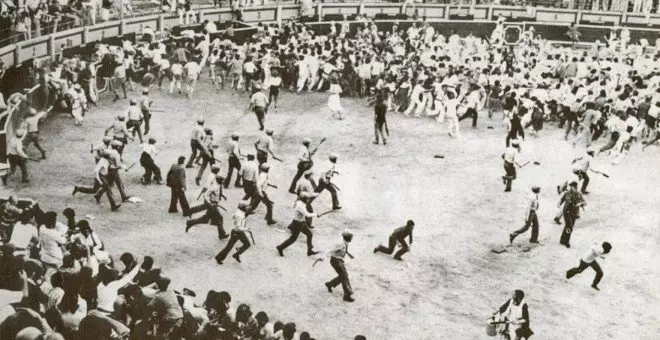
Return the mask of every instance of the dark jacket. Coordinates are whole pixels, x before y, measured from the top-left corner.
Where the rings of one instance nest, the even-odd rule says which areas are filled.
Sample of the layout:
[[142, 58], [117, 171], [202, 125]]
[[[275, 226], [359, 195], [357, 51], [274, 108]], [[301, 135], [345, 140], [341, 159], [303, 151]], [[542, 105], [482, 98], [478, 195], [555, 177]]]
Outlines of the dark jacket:
[[169, 171], [167, 177], [167, 185], [173, 188], [179, 188], [186, 189], [186, 178], [185, 169], [183, 165], [178, 164], [174, 164]]

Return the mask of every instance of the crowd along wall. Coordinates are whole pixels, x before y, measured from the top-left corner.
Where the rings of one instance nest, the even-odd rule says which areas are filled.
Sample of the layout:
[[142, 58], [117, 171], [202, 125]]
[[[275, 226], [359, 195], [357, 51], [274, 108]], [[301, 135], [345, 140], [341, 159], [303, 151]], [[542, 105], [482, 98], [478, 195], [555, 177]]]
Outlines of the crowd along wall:
[[[329, 28], [328, 23], [321, 23], [326, 15], [335, 15], [333, 20], [341, 20], [342, 15], [366, 14], [370, 17], [404, 14], [411, 16], [417, 11], [418, 19], [426, 18], [439, 30], [446, 33], [453, 29], [460, 34], [484, 35], [491, 31], [498, 16], [505, 16], [509, 25], [519, 25], [522, 31], [533, 25], [537, 31], [550, 40], [568, 40], [564, 34], [566, 27], [571, 23], [579, 24], [583, 35], [583, 40], [594, 41], [608, 34], [612, 26], [616, 25], [629, 27], [633, 41], [643, 37], [648, 39], [652, 45], [660, 35], [660, 15], [653, 15], [613, 12], [587, 11], [550, 8], [541, 8], [529, 9], [518, 7], [492, 5], [476, 6], [458, 6], [447, 4], [419, 4], [414, 8], [408, 5], [404, 13], [402, 5], [389, 3], [362, 3], [318, 3], [315, 8], [315, 16], [317, 23], [309, 23], [315, 31], [324, 32]], [[37, 38], [0, 48], [0, 59], [9, 67], [34, 59], [49, 57], [54, 58], [55, 54], [64, 49], [96, 42], [107, 38], [139, 33], [147, 26], [157, 31], [169, 27], [173, 27], [179, 24], [178, 16], [171, 14], [153, 14], [102, 23], [92, 26], [76, 28]], [[250, 24], [279, 22], [300, 17], [300, 5], [292, 4], [280, 4], [244, 8], [243, 13], [243, 21]], [[17, 108], [0, 114], [0, 161], [5, 162], [7, 137], [10, 137], [20, 121]], [[213, 8], [198, 11], [195, 15], [195, 22], [199, 23], [207, 19], [211, 21], [227, 21], [233, 17], [229, 8]], [[253, 33], [255, 29], [240, 29], [236, 38], [245, 38]], [[378, 20], [378, 25], [384, 29], [389, 29], [396, 20]], [[404, 20], [400, 23], [402, 28], [412, 24], [413, 20]]]

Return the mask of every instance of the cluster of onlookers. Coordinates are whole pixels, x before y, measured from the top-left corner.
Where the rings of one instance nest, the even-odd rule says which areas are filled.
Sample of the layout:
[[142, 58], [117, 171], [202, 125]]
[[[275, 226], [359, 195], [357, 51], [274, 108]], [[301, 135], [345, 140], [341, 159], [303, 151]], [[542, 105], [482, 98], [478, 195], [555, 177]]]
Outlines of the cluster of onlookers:
[[307, 340], [312, 339], [309, 333], [297, 329], [294, 322], [285, 323], [271, 319], [265, 311], [253, 312], [248, 304], [237, 304], [227, 291], [209, 291], [204, 299], [198, 298], [196, 293], [186, 288], [175, 290], [164, 270], [159, 268], [152, 257], [144, 256], [141, 260], [131, 253], [123, 253], [117, 260], [111, 256], [101, 237], [92, 227], [88, 219], [80, 219], [72, 208], [66, 208], [60, 216], [54, 211], [43, 212], [36, 202], [19, 201], [14, 195], [0, 205], [0, 339], [7, 339], [128, 339], [286, 339]]

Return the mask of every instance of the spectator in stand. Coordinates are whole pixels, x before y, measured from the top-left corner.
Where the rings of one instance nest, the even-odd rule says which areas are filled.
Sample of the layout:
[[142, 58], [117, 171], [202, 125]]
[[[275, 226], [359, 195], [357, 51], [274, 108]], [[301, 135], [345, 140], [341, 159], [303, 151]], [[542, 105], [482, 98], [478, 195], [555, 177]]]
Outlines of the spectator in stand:
[[14, 42], [17, 42], [31, 39], [31, 28], [32, 22], [30, 17], [27, 11], [22, 10], [17, 14], [15, 26], [16, 34], [14, 38]]

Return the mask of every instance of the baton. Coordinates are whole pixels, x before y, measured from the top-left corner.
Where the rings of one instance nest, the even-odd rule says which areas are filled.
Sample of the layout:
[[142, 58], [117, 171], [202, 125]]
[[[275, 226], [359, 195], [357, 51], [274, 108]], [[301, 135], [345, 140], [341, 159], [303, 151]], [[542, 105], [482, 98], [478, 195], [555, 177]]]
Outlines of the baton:
[[322, 213], [318, 215], [319, 218], [325, 215], [333, 212], [338, 211], [339, 210], [329, 210], [327, 211]]
[[272, 187], [276, 189], [279, 188], [277, 186], [269, 183], [268, 185], [267, 183], [267, 186]]
[[387, 136], [388, 136], [390, 135], [388, 126], [386, 120], [385, 123], [384, 123]]
[[314, 262], [312, 266], [314, 267], [316, 264], [317, 263], [323, 261], [322, 257], [321, 259], [316, 259]]
[[165, 112], [164, 110], [160, 109], [150, 109], [149, 112]]
[[252, 241], [253, 245], [256, 245], [256, 243], [254, 239], [253, 234], [251, 230], [248, 230], [248, 232], [250, 235], [250, 237]]
[[41, 160], [42, 159], [31, 158], [27, 158], [30, 160], [36, 162], [40, 162]]
[[136, 163], [135, 161], [134, 163], [130, 165], [126, 170], [125, 168], [125, 172], [128, 172]]
[[273, 159], [279, 161], [279, 162], [283, 162], [283, 160], [275, 156], [272, 156]]
[[217, 206], [222, 209], [222, 210], [226, 212], [227, 210], [223, 207], [219, 205]]
[[330, 182], [329, 184], [336, 190], [339, 191], [341, 191], [339, 187], [333, 183]]
[[198, 196], [196, 200], [199, 200], [202, 195], [204, 192], [204, 190], [202, 190]]
[[529, 164], [531, 162], [528, 161], [526, 162], [519, 167], [522, 168]]

